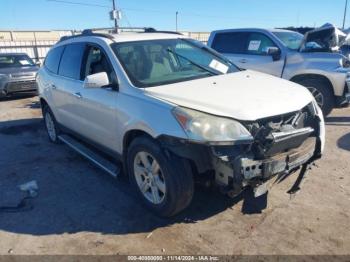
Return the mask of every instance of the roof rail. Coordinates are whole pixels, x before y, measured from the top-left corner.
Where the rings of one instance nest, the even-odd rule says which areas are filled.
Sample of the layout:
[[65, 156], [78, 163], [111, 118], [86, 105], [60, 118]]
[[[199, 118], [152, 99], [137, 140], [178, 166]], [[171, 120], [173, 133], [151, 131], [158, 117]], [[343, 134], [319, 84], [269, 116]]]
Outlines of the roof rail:
[[109, 33], [109, 34], [114, 33], [114, 34], [120, 32], [154, 32], [157, 30], [151, 27], [118, 27], [118, 29], [117, 29], [114, 27], [107, 27], [103, 28], [94, 28], [82, 30], [85, 31], [96, 32], [101, 31]]
[[182, 33], [174, 31], [157, 31], [157, 30], [152, 33], [162, 33], [171, 34], [184, 35]]
[[[113, 39], [113, 36], [110, 34], [117, 33], [117, 31], [115, 27], [109, 27], [107, 28], [98, 28], [84, 29], [80, 34], [69, 36], [64, 36], [60, 38], [59, 42], [74, 38], [85, 36], [93, 36], [104, 37], [109, 39]], [[160, 33], [175, 34], [182, 35], [181, 33], [173, 31], [158, 31], [155, 29], [151, 27], [118, 27], [118, 32], [123, 32], [154, 33]], [[108, 33], [97, 33], [97, 31], [103, 31]]]
[[80, 34], [69, 36], [64, 36], [60, 38], [59, 42], [64, 41], [70, 39], [86, 36], [93, 36], [104, 37], [109, 39], [113, 39], [113, 36], [109, 34], [101, 33], [94, 33], [92, 29], [84, 29]]

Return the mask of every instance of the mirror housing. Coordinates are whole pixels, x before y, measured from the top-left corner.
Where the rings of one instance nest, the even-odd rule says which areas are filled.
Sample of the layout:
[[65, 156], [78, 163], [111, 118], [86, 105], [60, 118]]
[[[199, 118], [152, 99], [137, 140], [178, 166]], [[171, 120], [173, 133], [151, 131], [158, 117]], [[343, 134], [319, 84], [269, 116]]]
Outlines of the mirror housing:
[[41, 62], [40, 61], [36, 61], [35, 64], [36, 66], [40, 67], [41, 66]]
[[99, 73], [98, 73], [86, 76], [83, 85], [84, 88], [99, 88], [104, 87], [110, 85], [110, 84], [107, 73], [105, 72], [101, 72]]
[[269, 47], [267, 50], [267, 55], [272, 56], [273, 61], [277, 61], [281, 59], [281, 50], [277, 47]]

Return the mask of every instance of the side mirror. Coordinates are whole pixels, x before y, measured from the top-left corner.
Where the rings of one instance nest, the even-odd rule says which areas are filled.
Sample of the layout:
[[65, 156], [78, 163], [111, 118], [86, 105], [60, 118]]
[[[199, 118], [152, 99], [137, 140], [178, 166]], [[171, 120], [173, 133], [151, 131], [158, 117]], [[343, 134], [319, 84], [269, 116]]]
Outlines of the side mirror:
[[41, 66], [41, 62], [40, 61], [36, 61], [38, 62], [35, 62], [35, 65], [39, 67]]
[[107, 73], [105, 72], [101, 72], [96, 74], [88, 75], [85, 79], [83, 85], [84, 88], [100, 88], [106, 86], [107, 86], [110, 84]]
[[267, 51], [267, 55], [272, 56], [273, 61], [277, 61], [281, 59], [281, 52], [279, 48], [277, 47], [268, 47]]

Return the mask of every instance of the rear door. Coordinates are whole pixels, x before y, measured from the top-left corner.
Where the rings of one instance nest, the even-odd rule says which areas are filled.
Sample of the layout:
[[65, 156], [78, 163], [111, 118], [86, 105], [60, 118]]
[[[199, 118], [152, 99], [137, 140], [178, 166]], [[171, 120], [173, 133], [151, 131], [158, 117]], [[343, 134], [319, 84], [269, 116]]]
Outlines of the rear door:
[[246, 46], [241, 60], [240, 61], [240, 65], [243, 68], [259, 71], [280, 77], [282, 73], [284, 62], [281, 58], [275, 61], [272, 56], [267, 53], [270, 47], [278, 48], [278, 47], [269, 36], [259, 32], [251, 32], [248, 34]]
[[53, 97], [56, 109], [58, 113], [59, 122], [66, 127], [75, 131], [79, 131], [79, 115], [78, 113], [79, 109], [78, 102], [81, 97], [81, 91], [83, 87], [83, 83], [81, 80], [81, 65], [83, 56], [85, 49], [85, 43], [73, 43], [65, 45], [58, 69], [58, 76], [52, 89]]

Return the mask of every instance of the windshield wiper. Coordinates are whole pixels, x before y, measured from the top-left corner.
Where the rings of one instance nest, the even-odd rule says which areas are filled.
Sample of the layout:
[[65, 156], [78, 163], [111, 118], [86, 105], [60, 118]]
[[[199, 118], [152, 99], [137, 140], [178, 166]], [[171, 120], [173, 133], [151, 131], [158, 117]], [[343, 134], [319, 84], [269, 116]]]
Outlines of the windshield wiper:
[[191, 45], [199, 48], [207, 52], [208, 52], [220, 60], [222, 60], [219, 62], [223, 62], [230, 67], [233, 66], [238, 69], [239, 68], [228, 59], [224, 56], [219, 53], [215, 50], [207, 47], [208, 46], [197, 44], [192, 40], [184, 38], [179, 39]]
[[175, 55], [184, 59], [193, 65], [211, 74], [212, 75], [217, 75], [219, 74], [212, 70], [211, 70], [208, 68], [199, 64], [184, 56], [169, 48], [168, 47], [167, 51]]

